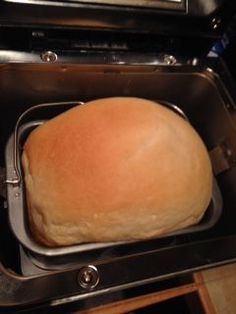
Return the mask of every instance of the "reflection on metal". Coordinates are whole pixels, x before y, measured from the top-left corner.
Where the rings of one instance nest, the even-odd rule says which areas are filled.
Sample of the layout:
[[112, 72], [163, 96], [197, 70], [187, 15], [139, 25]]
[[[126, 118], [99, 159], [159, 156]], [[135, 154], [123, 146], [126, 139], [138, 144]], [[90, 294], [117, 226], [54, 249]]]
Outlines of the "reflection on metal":
[[175, 65], [177, 62], [176, 58], [172, 55], [165, 55], [164, 58], [164, 63], [166, 63], [168, 65]]
[[45, 63], [54, 64], [52, 63], [59, 64], [57, 63], [63, 64], [67, 63], [68, 64], [72, 63], [75, 64], [81, 63], [86, 64], [115, 64], [122, 65], [120, 64], [131, 65], [177, 65], [192, 64], [193, 58], [185, 57], [178, 57], [178, 61], [174, 56], [158, 53], [140, 53], [128, 51], [124, 52], [115, 51], [94, 51], [82, 50], [75, 52], [71, 52], [69, 55], [65, 53], [60, 53], [60, 58], [55, 52], [47, 51], [42, 53], [38, 52], [25, 52], [1, 50], [0, 53], [0, 67], [2, 63], [5, 66], [10, 63], [45, 64]]
[[185, 0], [75, 0], [71, 3], [66, 3], [65, 1], [43, 0], [4, 0], [2, 1], [13, 3], [26, 4], [43, 5], [64, 6], [72, 6], [76, 7], [80, 4], [96, 4], [123, 6], [143, 7], [158, 8], [162, 8], [172, 4], [178, 8], [178, 6], [182, 6], [181, 7], [185, 4]]
[[220, 18], [216, 17], [214, 17], [211, 21], [211, 27], [213, 30], [217, 30], [220, 26], [222, 22]]
[[92, 265], [88, 265], [80, 269], [78, 275], [78, 282], [81, 287], [88, 290], [95, 288], [98, 285], [99, 281], [99, 276], [98, 271], [96, 267]]
[[57, 54], [51, 51], [46, 51], [42, 53], [41, 56], [42, 61], [48, 63], [53, 63], [57, 61]]
[[[22, 104], [29, 107], [33, 100], [42, 101], [53, 101], [75, 98], [86, 100], [86, 97], [110, 96], [120, 94], [124, 90], [126, 96], [137, 96], [155, 99], [165, 99], [180, 104], [190, 119], [196, 123], [200, 121], [203, 128], [207, 125], [210, 136], [207, 140], [209, 147], [215, 147], [222, 135], [232, 138], [228, 152], [229, 156], [234, 146], [235, 131], [229, 112], [225, 110], [226, 104], [231, 103], [230, 98], [221, 76], [217, 72], [211, 73], [205, 69], [212, 65], [199, 62], [197, 66], [193, 67], [191, 62], [182, 66], [163, 66], [163, 56], [149, 55], [139, 56], [133, 60], [129, 57], [120, 56], [120, 60], [127, 61], [138, 66], [119, 65], [106, 63], [109, 57], [105, 56], [104, 65], [94, 66], [90, 65], [103, 61], [100, 55], [92, 61], [91, 56], [82, 58], [75, 56], [70, 58], [62, 57], [64, 65], [43, 63], [38, 53], [32, 55], [38, 63], [28, 64], [24, 54], [24, 60], [22, 64], [7, 64], [2, 64], [1, 79], [1, 91], [10, 97], [3, 97], [2, 113], [7, 105], [12, 108], [8, 123], [12, 122], [18, 113], [14, 111]], [[236, 237], [226, 231], [216, 233], [216, 237], [211, 233], [205, 237], [194, 235], [190, 235], [151, 241], [143, 244], [136, 250], [119, 249], [112, 246], [112, 250], [97, 250], [98, 254], [91, 254], [91, 245], [87, 243], [86, 250], [80, 253], [74, 263], [69, 266], [61, 248], [63, 268], [57, 268], [60, 257], [52, 255], [50, 249], [45, 251], [47, 258], [41, 256], [40, 264], [47, 263], [53, 271], [47, 267], [48, 275], [42, 274], [23, 276], [10, 271], [0, 264], [0, 307], [39, 304], [48, 300], [52, 306], [70, 302], [142, 285], [222, 263], [235, 261], [236, 251]], [[9, 214], [18, 228], [18, 220], [24, 220], [22, 189], [8, 184], [8, 198]], [[78, 275], [82, 266], [93, 264], [99, 271], [100, 282], [93, 290], [87, 291], [78, 284]], [[230, 204], [226, 196], [227, 212], [234, 211], [234, 203]], [[9, 178], [12, 173], [12, 166], [6, 165]], [[88, 61], [90, 57], [92, 63], [82, 64], [78, 61]], [[87, 272], [84, 277], [86, 281], [90, 281], [90, 276]], [[222, 74], [227, 75], [226, 71], [219, 64]], [[6, 150], [6, 159], [13, 164]], [[69, 60], [76, 60], [73, 64], [65, 63]], [[233, 176], [228, 178], [229, 182], [233, 182]], [[142, 88], [145, 80], [147, 88]], [[178, 62], [185, 60], [178, 57]], [[222, 187], [227, 188], [230, 184], [226, 184]], [[230, 171], [224, 174], [231, 175]], [[21, 193], [15, 198], [16, 193]], [[11, 140], [11, 151], [13, 143]]]
[[209, 153], [211, 160], [214, 174], [217, 175], [226, 171], [236, 166], [236, 154], [234, 150], [234, 148], [230, 143], [228, 139], [228, 142], [225, 138], [225, 140], [221, 142], [218, 146], [214, 147]]

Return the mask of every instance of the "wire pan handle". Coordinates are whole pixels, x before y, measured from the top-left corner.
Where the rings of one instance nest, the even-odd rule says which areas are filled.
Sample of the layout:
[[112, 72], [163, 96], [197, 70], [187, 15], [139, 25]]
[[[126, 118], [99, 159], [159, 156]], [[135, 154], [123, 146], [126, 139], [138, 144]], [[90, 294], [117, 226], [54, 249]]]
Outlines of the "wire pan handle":
[[[19, 171], [18, 164], [18, 132], [21, 125], [23, 119], [30, 113], [36, 109], [43, 108], [50, 106], [66, 106], [73, 105], [71, 106], [81, 105], [85, 103], [81, 101], [70, 101], [68, 102], [61, 102], [45, 103], [36, 105], [31, 107], [22, 113], [19, 117], [17, 121], [14, 129], [13, 140], [13, 168], [14, 176], [10, 179], [6, 179], [5, 183], [15, 185], [19, 185], [22, 179], [21, 172]], [[176, 105], [170, 102], [162, 100], [157, 100], [154, 102], [156, 102], [167, 107], [171, 109], [181, 116], [183, 118], [188, 121], [190, 121], [189, 120], [183, 111]]]
[[190, 122], [187, 116], [182, 109], [181, 109], [176, 105], [170, 102], [163, 100], [157, 100], [156, 102], [160, 104], [165, 106], [174, 111], [183, 118], [187, 121]]
[[5, 183], [15, 185], [19, 185], [22, 179], [21, 174], [19, 170], [17, 160], [18, 160], [17, 155], [18, 149], [17, 151], [18, 141], [18, 134], [19, 128], [21, 125], [23, 119], [30, 113], [36, 109], [43, 108], [50, 106], [58, 106], [81, 105], [85, 103], [81, 101], [71, 101], [67, 102], [62, 102], [44, 103], [33, 106], [28, 109], [22, 113], [19, 117], [17, 121], [14, 129], [13, 140], [13, 160], [14, 176], [10, 179], [6, 179]]

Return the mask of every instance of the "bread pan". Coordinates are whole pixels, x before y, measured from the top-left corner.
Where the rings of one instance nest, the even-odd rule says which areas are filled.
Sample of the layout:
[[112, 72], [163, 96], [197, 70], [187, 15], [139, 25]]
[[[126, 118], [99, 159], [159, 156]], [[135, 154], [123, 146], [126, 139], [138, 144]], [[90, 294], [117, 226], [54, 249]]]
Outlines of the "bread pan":
[[[7, 185], [9, 220], [11, 228], [18, 241], [23, 247], [27, 254], [31, 256], [36, 264], [43, 268], [50, 268], [50, 260], [51, 260], [54, 268], [60, 265], [71, 265], [71, 263], [88, 262], [94, 258], [101, 258], [101, 256], [109, 257], [114, 254], [115, 247], [115, 254], [120, 254], [135, 245], [136, 250], [140, 246], [141, 251], [145, 247], [145, 243], [150, 243], [156, 240], [139, 241], [102, 243], [94, 243], [82, 244], [64, 247], [53, 248], [49, 248], [41, 245], [35, 241], [30, 232], [28, 224], [25, 197], [24, 183], [22, 177], [22, 171], [20, 158], [24, 141], [33, 129], [46, 121], [44, 120], [33, 120], [16, 127], [17, 133], [12, 134], [6, 146], [6, 164], [7, 178], [11, 178], [18, 170], [20, 180]], [[196, 225], [176, 231], [176, 232], [157, 238], [164, 239], [176, 236], [186, 235], [207, 230], [214, 226], [220, 217], [222, 210], [222, 200], [221, 193], [214, 178], [212, 198], [209, 206], [202, 220]], [[179, 114], [186, 118], [183, 112], [177, 107]], [[72, 106], [79, 103], [77, 102], [65, 103]], [[37, 109], [42, 106], [34, 106]], [[49, 263], [45, 263], [45, 257]], [[121, 252], [118, 252], [120, 247]]]

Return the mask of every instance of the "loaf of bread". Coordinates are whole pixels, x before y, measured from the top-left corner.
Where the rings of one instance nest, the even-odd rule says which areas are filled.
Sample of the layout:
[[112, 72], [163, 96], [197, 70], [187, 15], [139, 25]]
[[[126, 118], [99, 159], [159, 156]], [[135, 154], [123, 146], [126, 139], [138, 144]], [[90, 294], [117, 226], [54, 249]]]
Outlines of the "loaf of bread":
[[136, 240], [156, 237], [198, 223], [206, 210], [210, 201], [212, 192], [212, 171], [207, 151], [200, 137], [189, 123], [170, 109], [149, 100], [127, 97], [116, 97], [95, 100], [75, 107], [46, 122], [32, 131], [25, 143], [22, 158], [30, 230], [35, 239], [43, 245], [54, 247], [91, 242], [98, 242]]

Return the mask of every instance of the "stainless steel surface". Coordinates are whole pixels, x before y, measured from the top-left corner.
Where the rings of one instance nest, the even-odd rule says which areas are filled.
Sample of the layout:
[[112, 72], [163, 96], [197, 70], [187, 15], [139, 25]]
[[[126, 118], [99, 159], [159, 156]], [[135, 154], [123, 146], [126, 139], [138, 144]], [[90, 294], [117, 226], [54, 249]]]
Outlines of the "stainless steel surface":
[[[77, 2], [81, 2], [102, 3], [119, 4], [125, 4], [130, 5], [128, 4], [139, 5], [145, 5], [145, 3], [149, 3], [153, 5], [156, 5], [154, 4], [160, 1], [158, 0], [142, 0], [136, 1], [128, 0], [77, 0]], [[175, 2], [180, 3], [184, 1], [182, 0], [161, 0], [164, 2]]]
[[[179, 104], [201, 136], [209, 149], [218, 145], [221, 138], [227, 138], [231, 148], [235, 149], [236, 124], [235, 115], [235, 105], [225, 85], [224, 75], [219, 75], [212, 67], [211, 61], [204, 65], [200, 59], [196, 66], [187, 65], [175, 67], [152, 65], [149, 58], [141, 64], [131, 65], [115, 65], [99, 64], [95, 65], [67, 64], [6, 64], [1, 66], [0, 77], [0, 90], [4, 101], [0, 105], [5, 114], [0, 116], [0, 122], [9, 127], [2, 130], [2, 139], [6, 140], [20, 113], [37, 102], [55, 102], [59, 100], [80, 99], [84, 101], [91, 99], [118, 95], [142, 97], [152, 99], [162, 99]], [[235, 261], [236, 255], [235, 216], [236, 190], [235, 179], [236, 175], [235, 168], [230, 168], [217, 178], [223, 191], [224, 205], [221, 218], [216, 225], [209, 230], [199, 233], [176, 236], [161, 240], [149, 241], [136, 246], [136, 244], [125, 246], [117, 253], [117, 249], [100, 250], [98, 255], [94, 255], [90, 249], [88, 260], [84, 259], [84, 252], [78, 257], [76, 262], [68, 268], [64, 258], [64, 269], [28, 276], [16, 275], [1, 266], [0, 287], [0, 306], [26, 305], [47, 300], [53, 305], [66, 303], [113, 291], [117, 291], [166, 278], [180, 274], [228, 262]], [[77, 284], [78, 271], [83, 267], [90, 264], [94, 265], [98, 270], [100, 278], [99, 284], [91, 291], [87, 293]], [[49, 255], [46, 259], [42, 256], [34, 255], [38, 263], [46, 266], [52, 259], [51, 269], [59, 259]], [[11, 189], [8, 202], [12, 207], [11, 198], [19, 200], [22, 196], [17, 186], [9, 185]], [[24, 219], [22, 212], [16, 207], [15, 212], [18, 219]]]
[[[78, 64], [100, 64], [129, 65], [168, 65], [167, 60], [173, 56], [170, 56], [165, 54], [149, 53], [126, 52], [112, 51], [114, 52], [95, 51], [97, 52], [82, 50], [78, 53], [73, 51], [69, 54], [65, 52], [57, 52], [57, 59], [52, 63], [59, 64], [71, 64], [69, 63]], [[18, 63], [30, 63], [35, 64], [45, 63], [45, 60], [42, 60], [42, 56], [41, 52], [29, 52], [9, 50], [0, 50], [0, 65], [5, 68], [7, 64]], [[175, 59], [175, 64], [173, 65], [179, 66], [185, 64], [192, 64], [194, 59], [195, 58], [178, 56], [178, 58], [173, 57]]]
[[[53, 64], [45, 62], [41, 54], [33, 49], [33, 52], [0, 50], [0, 90], [1, 94], [0, 113], [0, 142], [2, 151], [8, 137], [13, 130], [18, 116], [33, 104], [48, 102], [67, 101], [71, 99], [84, 99], [121, 95], [161, 99], [180, 104], [204, 140], [209, 150], [219, 145], [222, 138], [226, 138], [230, 148], [235, 151], [236, 124], [235, 105], [228, 92], [229, 86], [227, 79], [223, 82], [223, 76], [213, 69], [211, 73], [206, 68], [213, 68], [208, 59], [205, 64], [195, 58], [178, 57], [174, 66], [165, 61], [165, 55], [114, 52], [109, 53], [81, 51], [74, 53], [57, 52], [57, 58]], [[55, 306], [117, 291], [225, 263], [236, 261], [235, 211], [236, 197], [236, 168], [231, 167], [222, 172], [217, 180], [224, 197], [224, 205], [220, 221], [209, 230], [196, 235], [176, 236], [172, 241], [161, 243], [155, 240], [154, 245], [146, 244], [134, 254], [132, 250], [125, 250], [122, 256], [106, 253], [98, 258], [91, 255], [90, 261], [98, 271], [100, 279], [96, 287], [88, 292], [78, 284], [78, 272], [91, 264], [79, 259], [70, 270], [50, 271], [45, 274], [39, 273], [32, 276], [24, 276], [14, 268], [11, 272], [11, 266], [0, 263], [0, 306], [3, 313], [8, 312], [7, 307], [29, 306], [46, 303], [51, 306]], [[165, 3], [171, 4], [164, 10], [137, 7], [122, 9], [115, 5], [93, 5], [74, 0], [69, 1], [57, 0], [5, 0], [0, 4], [1, 10], [0, 16], [1, 26], [37, 27], [41, 25], [46, 28], [57, 27], [103, 29], [129, 30], [133, 32], [158, 33], [174, 40], [171, 49], [175, 48], [175, 39], [186, 52], [193, 45], [184, 45], [187, 37], [193, 44], [201, 37], [219, 39], [224, 30], [225, 19], [215, 15], [224, 4], [223, 0], [205, 0], [187, 1], [186, 10], [173, 1], [152, 1], [165, 8]], [[23, 197], [18, 187], [10, 184], [13, 202]], [[198, 42], [197, 46], [203, 48], [194, 50], [195, 56], [202, 56], [208, 48]], [[179, 7], [177, 21], [173, 16], [172, 8]], [[36, 255], [42, 264], [47, 265], [48, 261]], [[23, 213], [16, 207], [15, 209], [20, 218]], [[1, 239], [7, 235], [1, 230]], [[208, 17], [197, 20], [197, 16]], [[228, 20], [229, 14], [229, 9], [225, 15]], [[193, 22], [191, 16], [196, 16]], [[178, 41], [183, 34], [183, 40]], [[160, 16], [166, 11], [167, 15]]]
[[[236, 246], [231, 246], [231, 244], [236, 242], [236, 236], [225, 238], [213, 239], [189, 245], [184, 245], [177, 247], [160, 250], [155, 250], [142, 254], [130, 255], [112, 260], [96, 262], [94, 265], [99, 272], [100, 278], [98, 285], [91, 291], [85, 292], [83, 288], [79, 286], [77, 281], [78, 271], [82, 268], [76, 267], [68, 270], [52, 272], [46, 275], [40, 276], [33, 276], [26, 278], [13, 273], [8, 270], [0, 263], [0, 308], [24, 305], [28, 305], [41, 302], [50, 302], [51, 305], [56, 305], [83, 299], [116, 291], [120, 291], [129, 288], [134, 287], [169, 278], [189, 272], [195, 271], [209, 267], [220, 265], [224, 263], [221, 258], [223, 256], [227, 257], [227, 262], [236, 262]], [[211, 249], [214, 249], [216, 255], [213, 261], [211, 257]], [[167, 271], [163, 273], [163, 265]], [[173, 270], [173, 260], [175, 265]], [[197, 255], [198, 259], [193, 257]]]
[[[84, 0], [80, 1], [72, 0], [6, 0], [0, 2], [0, 22], [2, 27], [31, 27], [35, 29], [67, 27], [69, 29], [75, 28], [79, 29], [131, 31], [137, 33], [151, 34], [160, 34], [160, 41], [163, 35], [169, 39], [178, 38], [178, 41], [173, 40], [171, 52], [176, 51], [176, 54], [181, 55], [188, 51], [194, 51], [195, 56], [203, 56], [209, 49], [212, 38], [221, 38], [226, 25], [232, 17], [235, 8], [234, 1], [222, 0], [196, 0], [192, 1], [184, 0], [180, 2], [175, 1], [153, 0], [128, 0], [129, 5], [127, 5], [127, 1], [121, 0], [125, 5], [116, 5], [120, 1], [110, 0], [111, 4], [102, 3], [99, 0], [93, 3]], [[216, 15], [223, 20], [219, 28], [214, 29], [211, 27], [209, 19], [215, 17]], [[202, 38], [208, 39], [209, 43], [207, 46], [203, 43]], [[167, 43], [166, 48], [167, 52], [171, 46]], [[189, 45], [185, 45], [187, 37], [188, 39]], [[47, 45], [40, 48], [49, 49]], [[144, 6], [144, 3], [149, 3], [149, 6]], [[183, 44], [178, 44], [180, 39]], [[192, 50], [193, 45], [197, 48]], [[164, 48], [160, 50], [164, 53]], [[17, 41], [21, 40], [20, 36]]]
[[236, 152], [233, 147], [230, 147], [230, 143], [229, 145], [226, 140], [224, 140], [217, 146], [212, 149], [211, 150], [209, 154], [211, 159], [214, 174], [217, 175], [226, 171], [227, 171], [232, 168], [236, 167]]
[[105, 4], [119, 6], [129, 6], [140, 7], [159, 8], [168, 8], [168, 4], [170, 3], [174, 4], [173, 9], [183, 9], [186, 1], [184, 0], [75, 0], [75, 2], [88, 4], [88, 3], [95, 4]]
[[80, 4], [96, 4], [94, 5], [103, 4], [119, 6], [128, 6], [139, 7], [160, 8], [164, 9], [165, 8], [169, 8], [169, 4], [173, 4], [172, 10], [173, 9], [183, 9], [185, 5], [186, 0], [77, 0], [71, 1], [66, 5], [62, 3], [64, 2], [59, 0], [52, 2], [45, 0], [38, 0], [36, 4], [34, 0], [4, 0], [5, 2], [20, 3], [34, 4], [43, 5], [66, 6], [70, 6], [75, 7], [79, 5]]

